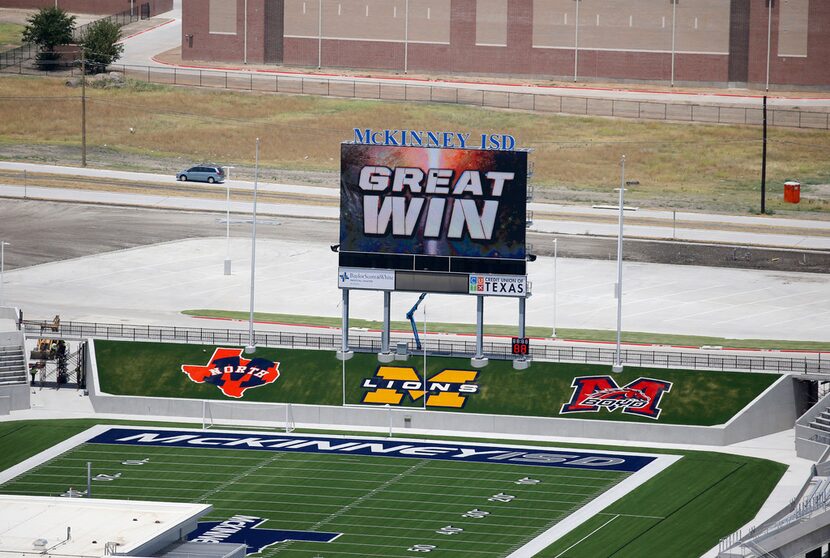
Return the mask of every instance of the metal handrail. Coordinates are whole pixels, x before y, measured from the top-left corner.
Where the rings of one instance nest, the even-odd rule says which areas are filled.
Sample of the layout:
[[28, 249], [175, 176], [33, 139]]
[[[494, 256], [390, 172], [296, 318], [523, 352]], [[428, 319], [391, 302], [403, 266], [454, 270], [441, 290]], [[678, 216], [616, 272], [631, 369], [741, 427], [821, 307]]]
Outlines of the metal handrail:
[[[623, 348], [621, 355], [623, 362], [629, 366], [807, 374], [830, 374], [830, 359], [804, 357], [774, 357], [763, 355], [752, 355]], [[47, 335], [57, 337], [109, 339], [121, 340], [245, 345], [249, 342], [247, 330], [198, 328], [194, 327], [117, 324], [62, 321], [57, 331], [49, 331]], [[529, 358], [540, 361], [612, 364], [615, 358], [615, 349], [602, 347], [564, 346], [536, 343], [531, 346]], [[254, 331], [254, 340], [257, 346], [337, 350], [341, 348], [341, 333], [311, 333], [268, 331]], [[436, 356], [471, 357], [475, 355], [477, 343], [473, 340], [432, 338], [422, 341], [427, 354]], [[371, 353], [381, 351], [381, 338], [374, 334], [357, 334], [351, 330], [349, 337], [349, 348], [357, 352]], [[514, 359], [511, 342], [505, 341], [486, 341], [483, 345], [485, 357], [504, 361]], [[42, 327], [46, 329], [53, 325], [52, 321], [24, 320], [30, 337], [38, 337]], [[392, 346], [406, 342], [409, 353], [419, 353], [411, 336], [393, 335]]]

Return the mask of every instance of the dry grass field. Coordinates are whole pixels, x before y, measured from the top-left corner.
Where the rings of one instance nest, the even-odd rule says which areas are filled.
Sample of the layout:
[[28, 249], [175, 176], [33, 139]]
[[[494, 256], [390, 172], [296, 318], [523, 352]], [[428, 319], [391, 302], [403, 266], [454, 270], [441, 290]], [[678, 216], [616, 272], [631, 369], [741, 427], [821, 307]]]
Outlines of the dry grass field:
[[[602, 202], [613, 200], [613, 189], [619, 182], [619, 156], [627, 155], [627, 177], [641, 182], [627, 196], [633, 205], [746, 213], [758, 210], [760, 193], [761, 133], [760, 127], [671, 123], [555, 115], [451, 105], [390, 102], [235, 92], [131, 83], [122, 89], [87, 88], [87, 140], [93, 165], [120, 168], [159, 168], [148, 162], [161, 159], [171, 173], [193, 162], [208, 161], [237, 166], [236, 176], [245, 176], [254, 161], [254, 137], [262, 137], [261, 163], [264, 168], [330, 173], [330, 185], [336, 187], [340, 141], [352, 140], [354, 127], [460, 131], [512, 133], [520, 146], [532, 148], [538, 199], [549, 201]], [[42, 149], [47, 145], [69, 155], [66, 159], [44, 161], [77, 164], [81, 124], [80, 89], [67, 87], [61, 78], [1, 76], [0, 85], [0, 141], [7, 158], [39, 158], [21, 156], [21, 148]], [[775, 211], [830, 211], [830, 132], [774, 128], [770, 129], [767, 207]], [[796, 207], [781, 200], [784, 180], [795, 179], [802, 181], [802, 203]]]

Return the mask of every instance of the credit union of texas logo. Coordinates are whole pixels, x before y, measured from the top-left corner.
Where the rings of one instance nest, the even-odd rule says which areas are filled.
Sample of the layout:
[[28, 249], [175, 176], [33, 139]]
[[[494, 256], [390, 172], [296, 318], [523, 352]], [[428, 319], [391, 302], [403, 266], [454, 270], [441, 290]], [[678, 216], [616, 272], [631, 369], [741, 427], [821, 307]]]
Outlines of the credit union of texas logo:
[[[362, 402], [367, 404], [390, 405], [400, 405], [406, 396], [413, 402], [424, 396], [423, 381], [414, 367], [379, 366], [374, 377], [364, 379], [361, 387], [366, 390]], [[478, 371], [446, 369], [427, 379], [426, 407], [463, 408], [469, 395], [478, 393], [480, 387], [475, 381], [478, 376]]]
[[571, 385], [574, 390], [570, 401], [562, 406], [560, 414], [583, 412], [597, 412], [601, 409], [605, 409], [610, 412], [620, 409], [622, 413], [645, 417], [657, 420], [662, 410], [659, 405], [663, 396], [671, 390], [672, 383], [656, 379], [646, 378], [639, 378], [621, 387], [609, 376], [575, 377]]
[[241, 356], [244, 349], [238, 348], [216, 348], [207, 365], [182, 365], [181, 369], [193, 382], [215, 384], [227, 397], [242, 398], [246, 389], [259, 387], [274, 382], [279, 376], [279, 363], [262, 358], [246, 359]]

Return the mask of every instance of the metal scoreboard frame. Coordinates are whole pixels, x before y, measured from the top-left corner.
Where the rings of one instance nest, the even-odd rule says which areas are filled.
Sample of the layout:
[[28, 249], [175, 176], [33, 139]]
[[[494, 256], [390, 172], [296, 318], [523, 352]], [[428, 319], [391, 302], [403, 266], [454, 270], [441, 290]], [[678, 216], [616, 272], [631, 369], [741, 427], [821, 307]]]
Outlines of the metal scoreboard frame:
[[[342, 292], [342, 346], [337, 355], [344, 360], [353, 356], [348, 343], [349, 293], [352, 289], [382, 291], [384, 314], [380, 362], [390, 362], [396, 357], [390, 350], [390, 312], [392, 292], [459, 294], [476, 297], [476, 351], [471, 364], [480, 368], [488, 363], [483, 351], [484, 297], [492, 296], [517, 298], [519, 306], [518, 337], [525, 338], [526, 299], [531, 295], [526, 273], [526, 240], [529, 167], [527, 149], [515, 149], [515, 140], [509, 135], [482, 135], [476, 146], [468, 134], [449, 132], [355, 129], [354, 141], [341, 143], [341, 188], [338, 286]], [[513, 366], [521, 369], [530, 365], [526, 355], [517, 355]]]

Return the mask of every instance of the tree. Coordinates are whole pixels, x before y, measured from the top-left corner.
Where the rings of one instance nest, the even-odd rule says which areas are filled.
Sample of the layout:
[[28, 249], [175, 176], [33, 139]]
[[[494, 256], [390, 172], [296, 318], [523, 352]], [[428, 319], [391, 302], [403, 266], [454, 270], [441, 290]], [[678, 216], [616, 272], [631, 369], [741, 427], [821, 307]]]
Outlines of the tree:
[[58, 7], [42, 8], [27, 19], [27, 24], [21, 36], [24, 42], [37, 44], [40, 49], [36, 58], [38, 65], [42, 69], [49, 69], [60, 56], [54, 51], [57, 46], [69, 44], [73, 41], [73, 33], [75, 26], [75, 17], [68, 14]]
[[81, 45], [86, 61], [87, 73], [99, 73], [105, 71], [108, 65], [119, 59], [124, 49], [123, 45], [117, 44], [121, 37], [121, 27], [107, 19], [103, 19], [91, 24], [84, 35]]

